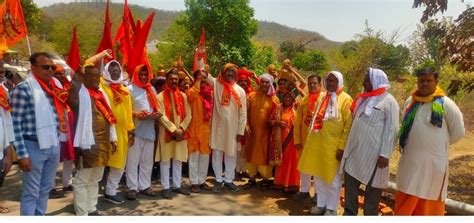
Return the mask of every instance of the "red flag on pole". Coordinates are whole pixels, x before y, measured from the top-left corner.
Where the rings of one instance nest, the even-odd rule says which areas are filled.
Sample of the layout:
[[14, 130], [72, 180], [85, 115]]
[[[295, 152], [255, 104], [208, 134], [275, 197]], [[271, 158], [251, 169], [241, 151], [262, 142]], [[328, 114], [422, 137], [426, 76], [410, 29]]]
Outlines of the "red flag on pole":
[[[111, 31], [112, 24], [110, 20], [109, 4], [109, 0], [107, 0], [106, 6], [106, 10], [104, 26], [103, 34], [102, 39], [96, 52], [97, 53], [99, 53], [103, 51], [108, 49], [112, 50], [112, 59], [115, 59], [115, 55], [112, 38]], [[108, 58], [105, 58], [106, 62], [110, 60], [112, 60]]]
[[205, 64], [207, 64], [206, 52], [205, 43], [205, 31], [203, 26], [199, 43], [194, 55], [194, 59], [193, 72], [197, 71], [196, 70], [204, 68]]
[[144, 56], [146, 43], [148, 36], [155, 14], [155, 12], [152, 12], [147, 18], [146, 20], [140, 28], [137, 27], [137, 29], [134, 34], [134, 38], [133, 46], [128, 58], [129, 60], [127, 66], [127, 73], [132, 74], [136, 66], [146, 63]]
[[122, 21], [117, 31], [117, 33], [114, 39], [114, 45], [118, 42], [120, 42], [119, 49], [118, 49], [122, 56], [122, 65], [128, 64], [128, 59], [131, 52], [132, 45], [131, 36], [131, 31], [135, 31], [135, 27], [134, 20], [129, 7], [127, 2], [129, 1], [125, 0], [124, 9], [122, 20]]
[[26, 24], [21, 5], [19, 0], [5, 0], [0, 8], [0, 18], [2, 18], [0, 22], [0, 38], [4, 39], [8, 47], [10, 47], [14, 45], [18, 42], [27, 37], [28, 33]]
[[66, 63], [70, 66], [72, 70], [77, 71], [78, 67], [79, 69], [80, 61], [80, 56], [78, 40], [77, 35], [77, 28], [75, 25], [73, 28], [72, 34], [72, 38], [70, 47], [67, 58]]

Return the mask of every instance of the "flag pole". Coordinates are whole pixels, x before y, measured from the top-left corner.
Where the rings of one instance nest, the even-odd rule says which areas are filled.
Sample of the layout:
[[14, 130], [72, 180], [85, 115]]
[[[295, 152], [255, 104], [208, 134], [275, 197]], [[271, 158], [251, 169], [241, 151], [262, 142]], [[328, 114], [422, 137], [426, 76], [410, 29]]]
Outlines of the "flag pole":
[[32, 55], [31, 48], [30, 44], [29, 37], [30, 36], [26, 35], [27, 44], [30, 57]]

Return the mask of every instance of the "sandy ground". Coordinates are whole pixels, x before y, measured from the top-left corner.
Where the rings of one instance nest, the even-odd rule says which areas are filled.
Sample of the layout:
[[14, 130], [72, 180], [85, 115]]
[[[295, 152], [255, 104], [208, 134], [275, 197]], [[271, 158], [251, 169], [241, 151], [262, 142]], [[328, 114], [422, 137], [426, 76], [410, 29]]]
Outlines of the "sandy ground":
[[[309, 215], [309, 211], [312, 205], [310, 199], [303, 202], [297, 202], [291, 199], [292, 195], [275, 190], [261, 191], [258, 186], [248, 190], [242, 190], [236, 193], [232, 193], [223, 188], [222, 194], [215, 194], [207, 191], [189, 196], [178, 195], [172, 200], [165, 200], [160, 195], [155, 198], [150, 198], [140, 195], [136, 201], [128, 201], [121, 205], [114, 205], [107, 202], [100, 195], [98, 207], [105, 215], [153, 215], [164, 216], [171, 215], [175, 216], [190, 215], [278, 215], [282, 216], [289, 215]], [[448, 191], [448, 197], [460, 201], [474, 204], [474, 152], [473, 148], [474, 140], [474, 132], [469, 132], [464, 139], [450, 148], [450, 174]], [[19, 200], [21, 192], [21, 173], [15, 165], [5, 180], [4, 186], [0, 191], [0, 206], [8, 206], [11, 212], [6, 215], [19, 215]], [[73, 215], [74, 211], [72, 203], [72, 193], [67, 193], [63, 199], [49, 199], [47, 215]], [[400, 154], [396, 150], [392, 157], [390, 168], [393, 177], [396, 172], [396, 167]], [[393, 208], [393, 196], [384, 193], [383, 201]], [[162, 190], [158, 180], [152, 183], [155, 190]], [[246, 179], [236, 181], [237, 185], [242, 185], [246, 183]], [[208, 180], [209, 185], [214, 184], [211, 176]], [[184, 177], [183, 182], [187, 186], [188, 179]], [[57, 186], [61, 180], [58, 173]], [[342, 215], [342, 208], [339, 208], [338, 213]], [[124, 185], [121, 185], [121, 190], [125, 191]]]
[[[242, 190], [233, 194], [224, 188], [220, 194], [215, 194], [209, 191], [203, 191], [198, 194], [192, 194], [191, 196], [177, 195], [171, 200], [166, 200], [159, 195], [153, 199], [139, 194], [137, 201], [127, 201], [121, 205], [117, 205], [111, 204], [102, 199], [102, 194], [99, 198], [98, 208], [106, 215], [156, 215], [161, 216], [206, 215], [308, 215], [311, 204], [310, 198], [304, 202], [296, 202], [291, 199], [292, 195], [275, 190], [261, 191], [258, 185], [249, 190]], [[16, 167], [6, 180], [5, 185], [0, 194], [1, 198], [0, 205], [9, 207], [10, 211], [7, 215], [19, 215], [19, 201], [21, 190], [21, 175]], [[47, 215], [74, 215], [74, 209], [72, 204], [73, 194], [69, 191], [64, 198], [56, 199], [49, 199], [48, 206]], [[158, 181], [152, 182], [154, 190], [161, 190], [161, 186]], [[247, 179], [236, 181], [237, 185], [244, 185]], [[212, 186], [213, 180], [208, 178], [208, 184]], [[126, 191], [125, 185], [121, 185], [121, 190]], [[184, 178], [183, 182], [187, 182], [188, 178]], [[125, 192], [120, 194], [125, 197]], [[59, 176], [56, 182], [60, 182]]]

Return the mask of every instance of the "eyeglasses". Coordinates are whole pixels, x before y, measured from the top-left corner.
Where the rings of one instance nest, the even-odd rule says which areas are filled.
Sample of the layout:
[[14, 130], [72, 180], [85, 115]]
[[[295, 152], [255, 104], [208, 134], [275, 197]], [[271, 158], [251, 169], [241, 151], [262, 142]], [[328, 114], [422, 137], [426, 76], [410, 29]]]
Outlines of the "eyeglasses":
[[36, 65], [42, 68], [43, 70], [48, 71], [50, 70], [55, 71], [57, 69], [56, 65]]

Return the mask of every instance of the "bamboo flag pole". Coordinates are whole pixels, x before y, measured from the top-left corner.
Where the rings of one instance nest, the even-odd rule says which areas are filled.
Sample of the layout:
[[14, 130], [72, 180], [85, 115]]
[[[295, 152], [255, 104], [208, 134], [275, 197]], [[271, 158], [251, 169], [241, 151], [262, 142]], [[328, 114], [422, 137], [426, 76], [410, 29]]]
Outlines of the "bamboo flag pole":
[[30, 57], [32, 55], [31, 48], [30, 44], [29, 37], [30, 36], [26, 35], [27, 44]]

